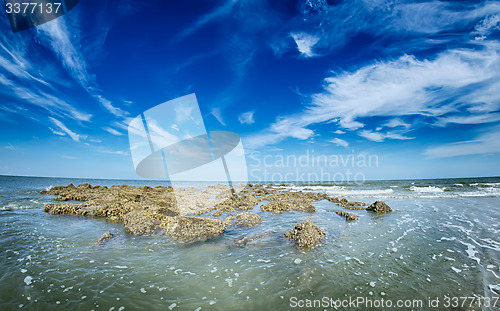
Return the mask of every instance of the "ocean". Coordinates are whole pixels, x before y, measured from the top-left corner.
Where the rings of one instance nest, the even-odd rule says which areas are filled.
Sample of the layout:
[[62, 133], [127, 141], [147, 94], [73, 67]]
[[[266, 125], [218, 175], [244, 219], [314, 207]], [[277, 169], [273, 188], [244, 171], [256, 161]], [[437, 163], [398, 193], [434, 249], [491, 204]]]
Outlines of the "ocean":
[[[368, 181], [362, 184], [337, 184], [287, 185], [290, 190], [307, 190], [368, 203], [383, 199], [394, 211], [387, 214], [373, 214], [363, 210], [349, 211], [359, 216], [359, 220], [348, 222], [333, 212], [344, 209], [328, 201], [316, 202], [317, 212], [311, 214], [292, 211], [278, 214], [260, 211], [258, 206], [253, 210], [263, 218], [262, 224], [249, 228], [229, 228], [220, 236], [204, 242], [178, 244], [163, 235], [147, 236], [134, 236], [125, 232], [122, 224], [94, 217], [51, 215], [43, 212], [43, 205], [54, 197], [39, 194], [40, 190], [60, 185], [89, 183], [93, 185], [166, 185], [160, 181], [105, 180], [0, 176], [0, 310], [316, 310], [500, 310], [500, 178], [481, 178], [381, 181]], [[282, 235], [297, 223], [306, 220], [311, 220], [326, 231], [327, 236], [321, 244], [309, 250], [299, 249]], [[252, 234], [263, 236], [244, 247], [236, 246], [235, 241]], [[94, 244], [106, 230], [116, 234], [116, 238], [100, 244]]]

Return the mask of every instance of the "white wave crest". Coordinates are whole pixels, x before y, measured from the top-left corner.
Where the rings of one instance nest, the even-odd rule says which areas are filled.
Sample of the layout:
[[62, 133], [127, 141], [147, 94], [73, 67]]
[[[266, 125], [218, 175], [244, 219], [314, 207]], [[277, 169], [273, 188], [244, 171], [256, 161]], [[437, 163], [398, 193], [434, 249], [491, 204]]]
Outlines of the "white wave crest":
[[447, 188], [442, 188], [431, 186], [423, 187], [414, 186], [410, 187], [410, 189], [411, 191], [423, 193], [436, 193], [445, 192], [443, 191]]
[[469, 184], [469, 186], [474, 187], [500, 187], [500, 183], [473, 183]]
[[394, 190], [392, 189], [368, 190], [354, 190], [334, 189], [336, 190], [327, 189], [326, 193], [328, 194], [343, 195], [373, 195], [390, 194], [394, 192]]

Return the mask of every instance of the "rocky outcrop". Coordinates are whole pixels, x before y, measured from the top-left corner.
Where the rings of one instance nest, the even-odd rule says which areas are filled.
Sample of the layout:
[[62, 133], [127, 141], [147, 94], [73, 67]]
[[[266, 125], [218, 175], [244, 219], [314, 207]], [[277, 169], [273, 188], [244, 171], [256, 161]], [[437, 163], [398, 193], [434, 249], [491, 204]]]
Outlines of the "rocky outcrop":
[[268, 211], [276, 213], [282, 213], [286, 211], [298, 211], [311, 213], [316, 212], [316, 207], [306, 201], [294, 200], [276, 200], [278, 201], [273, 201], [267, 204], [261, 205], [261, 211]]
[[267, 232], [263, 233], [262, 233], [248, 237], [246, 237], [239, 239], [235, 242], [236, 245], [242, 247], [247, 246], [247, 244], [252, 242], [263, 238], [269, 236], [269, 233]]
[[109, 232], [105, 232], [95, 244], [100, 244], [106, 242], [106, 241], [111, 239], [115, 237], [115, 234], [112, 233], [108, 231]]
[[[87, 183], [80, 185], [57, 186], [40, 192], [53, 196], [58, 203], [49, 203], [44, 206], [44, 211], [56, 215], [64, 214], [103, 217], [113, 221], [123, 222], [126, 231], [132, 234], [145, 235], [163, 232], [177, 241], [188, 242], [203, 240], [223, 234], [225, 227], [247, 227], [256, 225], [262, 222], [261, 216], [253, 212], [234, 213], [241, 211], [248, 211], [263, 203], [259, 208], [265, 212], [281, 213], [289, 211], [312, 213], [316, 211], [315, 202], [326, 200], [341, 205], [347, 209], [362, 209], [365, 203], [361, 202], [350, 202], [344, 198], [340, 199], [314, 192], [295, 191], [270, 185], [254, 184], [229, 186], [215, 185], [204, 188], [187, 187], [174, 189], [170, 187], [157, 186], [153, 188], [148, 186], [136, 187], [127, 185], [103, 186], [93, 186]], [[299, 247], [310, 247], [320, 242], [325, 235], [324, 231], [309, 221], [296, 224], [294, 229], [286, 233], [286, 237], [296, 241]], [[392, 209], [382, 201], [377, 201], [365, 209], [378, 213], [389, 213]], [[183, 215], [202, 215], [210, 212], [212, 217], [219, 217], [226, 213], [231, 214], [222, 221], [215, 218], [187, 216]], [[358, 216], [345, 212], [335, 212], [348, 220], [357, 220]], [[243, 238], [237, 245], [244, 245], [255, 238]], [[105, 241], [110, 235], [104, 236], [99, 241]], [[82, 201], [72, 203], [63, 201]]]
[[80, 208], [80, 206], [76, 204], [61, 204], [49, 203], [44, 205], [44, 212], [45, 212], [56, 215], [67, 214], [78, 214], [78, 212]]
[[225, 226], [246, 227], [248, 227], [256, 225], [261, 223], [262, 221], [261, 217], [257, 214], [253, 212], [245, 212], [232, 216], [228, 216], [223, 222]]
[[354, 210], [361, 210], [365, 209], [366, 203], [362, 202], [354, 201], [348, 201], [350, 202], [345, 202], [341, 204], [343, 208]]
[[346, 220], [358, 220], [359, 218], [358, 216], [351, 213], [350, 213], [343, 211], [336, 211], [335, 213], [340, 216], [346, 218]]
[[177, 217], [172, 217], [163, 223], [162, 225], [165, 230], [167, 235], [180, 242], [194, 242], [207, 239], [222, 234], [224, 231], [224, 225], [222, 221], [216, 219], [204, 217], [176, 216]]
[[308, 220], [303, 222], [297, 223], [294, 228], [290, 231], [285, 233], [284, 236], [287, 238], [295, 241], [299, 247], [312, 247], [321, 242], [325, 235], [326, 237], [326, 232], [321, 228], [315, 225], [312, 221]]
[[381, 201], [376, 201], [366, 208], [367, 211], [371, 211], [377, 213], [387, 213], [392, 211], [392, 210], [385, 202]]
[[132, 234], [139, 235], [149, 235], [157, 232], [161, 230], [162, 221], [154, 218], [149, 214], [144, 211], [139, 210], [135, 210], [128, 213], [124, 216], [123, 221], [124, 227], [126, 231]]
[[341, 203], [339, 199], [335, 197], [331, 197], [327, 196], [324, 198], [330, 202], [335, 203]]

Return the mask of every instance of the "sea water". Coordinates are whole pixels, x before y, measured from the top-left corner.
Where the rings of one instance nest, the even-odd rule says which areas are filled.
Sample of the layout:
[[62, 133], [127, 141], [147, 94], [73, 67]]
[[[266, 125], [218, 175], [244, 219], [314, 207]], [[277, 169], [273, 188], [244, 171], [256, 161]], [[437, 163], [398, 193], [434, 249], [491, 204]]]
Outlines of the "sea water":
[[[161, 182], [20, 177], [0, 176], [0, 310], [219, 310], [331, 310], [391, 309], [404, 310], [499, 310], [500, 300], [493, 306], [496, 297], [500, 296], [500, 178], [384, 181], [370, 181], [363, 184], [343, 184], [287, 185], [288, 190], [307, 190], [368, 203], [382, 199], [393, 209], [393, 213], [377, 215], [363, 210], [351, 212], [361, 217], [356, 221], [348, 222], [334, 213], [343, 208], [327, 201], [316, 202], [317, 213], [286, 212], [279, 215], [254, 209], [263, 219], [262, 224], [249, 228], [229, 228], [220, 236], [207, 241], [184, 245], [173, 242], [166, 235], [134, 236], [125, 232], [122, 225], [102, 218], [48, 214], [43, 212], [43, 204], [50, 202], [53, 197], [39, 194], [40, 190], [54, 186], [89, 182], [93, 185], [166, 185]], [[309, 250], [300, 250], [282, 235], [297, 223], [306, 220], [311, 220], [326, 231], [327, 235], [323, 243]], [[235, 241], [256, 235], [262, 236], [244, 247], [236, 246]], [[117, 236], [103, 244], [94, 244], [106, 230]]]

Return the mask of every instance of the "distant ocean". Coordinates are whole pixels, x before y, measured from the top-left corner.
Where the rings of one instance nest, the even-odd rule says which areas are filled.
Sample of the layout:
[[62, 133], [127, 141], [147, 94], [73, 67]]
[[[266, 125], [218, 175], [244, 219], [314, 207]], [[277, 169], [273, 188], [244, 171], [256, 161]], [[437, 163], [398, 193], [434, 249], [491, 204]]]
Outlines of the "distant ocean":
[[[280, 215], [260, 211], [258, 206], [253, 210], [263, 217], [263, 224], [250, 228], [231, 228], [217, 238], [188, 245], [178, 245], [164, 236], [135, 236], [125, 233], [122, 224], [103, 219], [79, 216], [56, 216], [43, 213], [43, 205], [53, 197], [39, 194], [40, 190], [59, 185], [89, 183], [93, 185], [167, 185], [160, 181], [105, 180], [0, 176], [0, 310], [288, 310], [292, 309], [307, 310], [388, 310], [500, 310], [500, 247], [500, 178], [478, 178], [382, 181], [368, 181], [362, 184], [295, 184], [286, 186], [291, 190], [307, 190], [368, 203], [382, 199], [393, 209], [393, 213], [377, 215], [364, 211], [349, 211], [359, 216], [360, 220], [348, 222], [333, 212], [344, 209], [327, 201], [316, 202], [317, 213], [286, 212]], [[299, 250], [282, 235], [303, 220], [311, 220], [327, 232], [327, 238], [318, 246], [309, 250]], [[242, 248], [235, 245], [236, 240], [253, 235], [262, 235], [259, 239]], [[106, 230], [118, 236], [102, 245], [93, 245]]]

